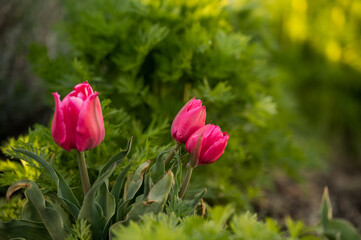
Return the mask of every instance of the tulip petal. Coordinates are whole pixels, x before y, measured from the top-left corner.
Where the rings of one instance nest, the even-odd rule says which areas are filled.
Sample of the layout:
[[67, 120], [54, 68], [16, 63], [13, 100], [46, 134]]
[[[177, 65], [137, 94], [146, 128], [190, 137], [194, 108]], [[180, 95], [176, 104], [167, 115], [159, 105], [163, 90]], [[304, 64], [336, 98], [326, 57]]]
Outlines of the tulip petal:
[[64, 115], [62, 109], [62, 103], [60, 100], [60, 95], [57, 93], [52, 93], [53, 97], [54, 95], [55, 105], [55, 109], [54, 116], [52, 122], [52, 136], [55, 142], [61, 147], [66, 138], [66, 129], [64, 121]]
[[83, 108], [84, 102], [81, 98], [70, 96], [69, 95], [64, 98], [62, 103], [63, 105], [64, 120], [66, 127], [66, 139], [63, 144], [63, 148], [69, 151], [69, 150], [76, 149], [76, 130], [78, 119], [79, 114], [82, 108]]
[[202, 154], [203, 155], [207, 149], [211, 147], [213, 144], [224, 136], [222, 132], [220, 127], [216, 125], [212, 124], [210, 124], [210, 127], [204, 130], [204, 137], [205, 139], [202, 146], [203, 149]]
[[80, 111], [76, 129], [76, 146], [79, 151], [83, 151], [91, 149], [98, 145], [104, 138], [105, 135], [103, 118], [102, 114], [101, 107], [97, 91], [88, 97], [84, 103], [82, 110]]
[[210, 124], [207, 124], [195, 131], [188, 139], [185, 145], [185, 149], [190, 153], [191, 153], [196, 142], [196, 138], [197, 140], [201, 134], [204, 139], [205, 135], [206, 134], [202, 134], [207, 131], [211, 126]]
[[186, 113], [189, 108], [190, 104], [191, 106], [193, 101], [194, 103], [195, 99], [194, 96], [191, 100], [186, 103], [178, 113], [174, 119], [171, 126], [171, 132], [172, 136], [175, 140], [176, 136], [176, 134], [179, 123], [180, 120], [184, 113]]
[[205, 153], [201, 155], [200, 159], [201, 159], [198, 163], [198, 165], [207, 164], [212, 163], [219, 159], [220, 157], [224, 152], [225, 148], [226, 148], [229, 137], [229, 135], [227, 135], [213, 144]]
[[204, 126], [206, 117], [206, 113], [205, 106], [201, 107], [199, 107], [195, 108], [184, 114], [183, 115], [179, 122], [178, 128], [176, 134], [176, 138], [179, 142], [184, 143], [186, 142], [191, 135], [192, 134], [197, 130], [203, 126]]

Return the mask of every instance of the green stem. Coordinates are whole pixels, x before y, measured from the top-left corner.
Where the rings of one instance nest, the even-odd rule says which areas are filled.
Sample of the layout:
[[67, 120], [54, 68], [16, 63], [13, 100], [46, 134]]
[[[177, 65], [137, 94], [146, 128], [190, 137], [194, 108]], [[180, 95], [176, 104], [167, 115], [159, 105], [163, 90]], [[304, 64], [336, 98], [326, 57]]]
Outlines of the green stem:
[[90, 189], [90, 183], [88, 174], [87, 167], [85, 159], [85, 155], [84, 152], [81, 152], [77, 151], [77, 155], [79, 170], [81, 178], [81, 180], [83, 188], [84, 196], [85, 196]]
[[190, 181], [192, 175], [193, 169], [194, 168], [190, 167], [187, 170], [187, 172], [182, 184], [181, 189], [179, 195], [180, 198], [182, 199], [185, 193]]
[[181, 144], [182, 143], [176, 142], [176, 144], [173, 149], [172, 149], [170, 153], [165, 160], [165, 166], [167, 166], [172, 158], [173, 158], [175, 154], [175, 150], [176, 151], [180, 148]]

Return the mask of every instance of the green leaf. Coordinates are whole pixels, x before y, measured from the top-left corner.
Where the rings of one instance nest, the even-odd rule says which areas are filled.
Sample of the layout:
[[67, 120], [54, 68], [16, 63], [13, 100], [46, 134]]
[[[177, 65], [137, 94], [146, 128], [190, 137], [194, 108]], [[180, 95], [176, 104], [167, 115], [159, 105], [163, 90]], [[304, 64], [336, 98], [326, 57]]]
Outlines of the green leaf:
[[66, 232], [64, 229], [63, 221], [61, 217], [57, 211], [50, 207], [46, 207], [45, 203], [45, 199], [42, 193], [38, 187], [33, 181], [29, 180], [21, 180], [12, 184], [9, 188], [6, 195], [8, 200], [12, 194], [20, 188], [25, 187], [25, 195], [32, 204], [34, 208], [37, 212], [49, 233], [52, 238], [56, 240], [62, 240], [66, 237]]
[[169, 152], [168, 150], [164, 151], [163, 151], [157, 156], [156, 161], [150, 169], [150, 172], [153, 184], [154, 183], [156, 183], [164, 176], [165, 172], [165, 162], [162, 158], [163, 155]]
[[163, 210], [165, 204], [171, 189], [173, 182], [173, 174], [170, 169], [169, 172], [156, 184], [154, 186], [150, 191], [145, 201], [138, 202], [133, 205], [132, 208], [128, 214], [126, 219], [127, 221], [132, 220], [137, 221], [143, 215], [150, 212], [157, 213]]
[[24, 206], [22, 210], [22, 219], [23, 219], [35, 222], [42, 222], [41, 218], [35, 208], [31, 201], [27, 201], [27, 202]]
[[102, 239], [105, 239], [109, 230], [110, 225], [116, 209], [116, 204], [114, 196], [108, 191], [108, 183], [105, 181], [101, 187], [99, 189], [97, 195], [97, 201], [101, 207], [103, 211], [103, 213], [106, 219], [106, 223], [104, 227], [104, 229], [102, 229]]
[[25, 220], [11, 220], [10, 222], [4, 223], [0, 221], [0, 239], [23, 238], [27, 240], [40, 240], [38, 239], [46, 240], [50, 240], [52, 239], [48, 232], [43, 223], [31, 222], [33, 221]]
[[116, 164], [112, 164], [114, 165], [110, 168], [100, 176], [96, 180], [91, 188], [84, 198], [83, 205], [79, 213], [78, 220], [84, 219], [88, 220], [91, 225], [91, 229], [93, 234], [93, 239], [99, 239], [103, 229], [106, 224], [106, 219], [104, 215], [101, 207], [96, 201], [95, 197], [98, 190], [107, 179], [111, 176], [113, 172], [116, 167]]
[[128, 141], [127, 147], [126, 150], [120, 152], [113, 156], [105, 165], [101, 170], [99, 173], [99, 176], [103, 174], [105, 172], [114, 164], [118, 165], [119, 164], [126, 158], [131, 148], [132, 142], [133, 137], [131, 137]]
[[63, 199], [72, 215], [76, 218], [77, 218], [79, 211], [80, 205], [78, 201], [71, 190], [69, 186], [64, 179], [60, 173], [54, 168], [45, 160], [41, 157], [29, 151], [22, 149], [14, 149], [14, 151], [21, 153], [33, 159], [47, 170], [57, 186], [59, 198]]
[[114, 215], [115, 209], [115, 200], [113, 196], [109, 191], [108, 188], [108, 184], [106, 180], [101, 186], [98, 191], [97, 196], [97, 201], [101, 207], [106, 218], [108, 220]]
[[322, 199], [321, 216], [321, 228], [325, 236], [333, 239], [342, 240], [361, 240], [361, 236], [357, 232], [357, 231], [352, 224], [344, 220], [340, 219], [332, 219], [332, 208], [330, 199], [327, 186], [324, 190]]
[[135, 172], [131, 180], [127, 182], [125, 189], [124, 194], [125, 201], [133, 199], [133, 198], [141, 186], [143, 182], [143, 176], [145, 172], [149, 166], [150, 165], [150, 161], [148, 160], [139, 166]]
[[119, 199], [120, 195], [124, 182], [126, 176], [128, 172], [132, 165], [132, 161], [128, 166], [124, 168], [120, 174], [118, 176], [115, 182], [111, 191], [111, 193], [114, 197], [117, 204]]
[[326, 225], [324, 227], [324, 232], [326, 236], [335, 238], [340, 237], [337, 239], [342, 240], [361, 240], [361, 237], [353, 225], [346, 221], [341, 219], [333, 219], [328, 221]]
[[332, 208], [328, 192], [328, 188], [326, 187], [325, 186], [322, 199], [321, 216], [321, 222], [322, 224], [326, 224], [328, 220], [332, 218]]

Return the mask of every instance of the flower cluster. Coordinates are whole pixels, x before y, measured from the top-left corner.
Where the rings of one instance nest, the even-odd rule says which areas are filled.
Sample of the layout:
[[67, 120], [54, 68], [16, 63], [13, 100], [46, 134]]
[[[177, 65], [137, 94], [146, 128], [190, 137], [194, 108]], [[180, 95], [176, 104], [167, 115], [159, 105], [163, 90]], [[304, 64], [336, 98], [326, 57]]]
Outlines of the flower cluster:
[[[56, 143], [63, 148], [68, 151], [76, 149], [78, 158], [79, 171], [83, 187], [84, 195], [89, 191], [91, 186], [88, 175], [84, 152], [95, 147], [103, 141], [105, 134], [102, 112], [97, 92], [94, 92], [88, 82], [77, 84], [72, 91], [61, 101], [59, 93], [53, 93], [55, 101], [55, 110], [52, 125], [52, 135]], [[181, 144], [185, 144], [185, 148], [191, 155], [186, 176], [182, 184], [179, 195], [182, 199], [187, 188], [193, 170], [197, 165], [209, 164], [218, 160], [226, 148], [229, 137], [226, 132], [222, 132], [219, 126], [211, 124], [205, 124], [206, 116], [206, 107], [202, 105], [202, 101], [192, 98], [179, 112], [172, 123], [171, 130], [172, 137], [176, 141], [176, 145], [164, 162], [164, 166], [168, 164]]]
[[[201, 100], [197, 100], [193, 97], [179, 112], [176, 116], [171, 127], [171, 133], [174, 140], [180, 143], [185, 143], [185, 147], [188, 152], [192, 153], [195, 161], [194, 166], [213, 163], [218, 160], [226, 148], [229, 137], [226, 132], [222, 132], [219, 126], [212, 124], [205, 124], [206, 114], [206, 108], [202, 104]], [[196, 146], [198, 142], [200, 146]], [[196, 152], [193, 151], [197, 148]]]

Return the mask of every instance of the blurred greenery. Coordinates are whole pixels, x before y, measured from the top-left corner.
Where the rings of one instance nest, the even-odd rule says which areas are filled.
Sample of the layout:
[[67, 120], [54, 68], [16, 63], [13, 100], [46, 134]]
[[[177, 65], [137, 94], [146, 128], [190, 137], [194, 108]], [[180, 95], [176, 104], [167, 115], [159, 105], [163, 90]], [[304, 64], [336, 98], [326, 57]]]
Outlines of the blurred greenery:
[[[196, 167], [189, 191], [192, 195], [205, 185], [208, 189], [207, 201], [212, 204], [234, 202], [239, 209], [250, 208], [250, 200], [260, 196], [263, 190], [271, 187], [276, 175], [283, 172], [296, 179], [302, 179], [302, 171], [331, 166], [325, 159], [337, 160], [351, 169], [361, 168], [361, 48], [359, 44], [361, 20], [361, 0], [312, 1], [308, 0], [239, 0], [233, 1], [199, 0], [192, 1], [182, 0], [98, 0], [76, 1], [53, 2], [50, 8], [61, 13], [56, 21], [55, 40], [51, 44], [34, 38], [30, 47], [26, 44], [27, 58], [36, 77], [32, 78], [30, 85], [39, 86], [40, 91], [27, 87], [23, 78], [16, 77], [21, 88], [1, 102], [2, 126], [8, 126], [9, 116], [15, 115], [27, 122], [32, 112], [40, 123], [42, 115], [28, 106], [34, 102], [48, 109], [54, 105], [50, 92], [58, 91], [63, 98], [75, 84], [88, 80], [100, 95], [106, 127], [106, 139], [99, 147], [87, 153], [91, 176], [95, 177], [97, 169], [118, 149], [125, 146], [128, 138], [134, 136], [135, 143], [131, 158], [138, 163], [155, 157], [158, 152], [171, 147], [170, 125], [173, 118], [186, 101], [194, 96], [201, 99], [207, 107], [207, 121], [220, 125], [223, 131], [230, 133], [230, 140], [224, 155], [214, 165]], [[47, 159], [57, 166], [62, 166], [63, 172], [72, 186], [77, 186], [80, 181], [74, 172], [76, 168], [75, 153], [68, 153], [62, 150], [51, 141], [49, 126], [36, 125], [28, 135], [4, 144], [17, 144], [29, 149], [33, 147], [42, 149]], [[8, 162], [4, 162], [10, 166], [3, 170], [2, 186], [25, 173], [34, 178], [34, 173], [25, 169], [15, 174]], [[5, 79], [12, 75], [2, 69], [1, 82], [5, 87], [0, 89], [16, 89]], [[51, 183], [40, 173], [40, 186], [51, 190]], [[13, 112], [15, 108], [8, 104], [20, 101], [19, 117]], [[39, 23], [20, 14], [22, 18], [19, 22]], [[22, 43], [18, 42], [21, 51], [25, 51]], [[39, 9], [34, 7], [28, 11], [35, 11]], [[9, 5], [13, 11], [15, 5]]]

